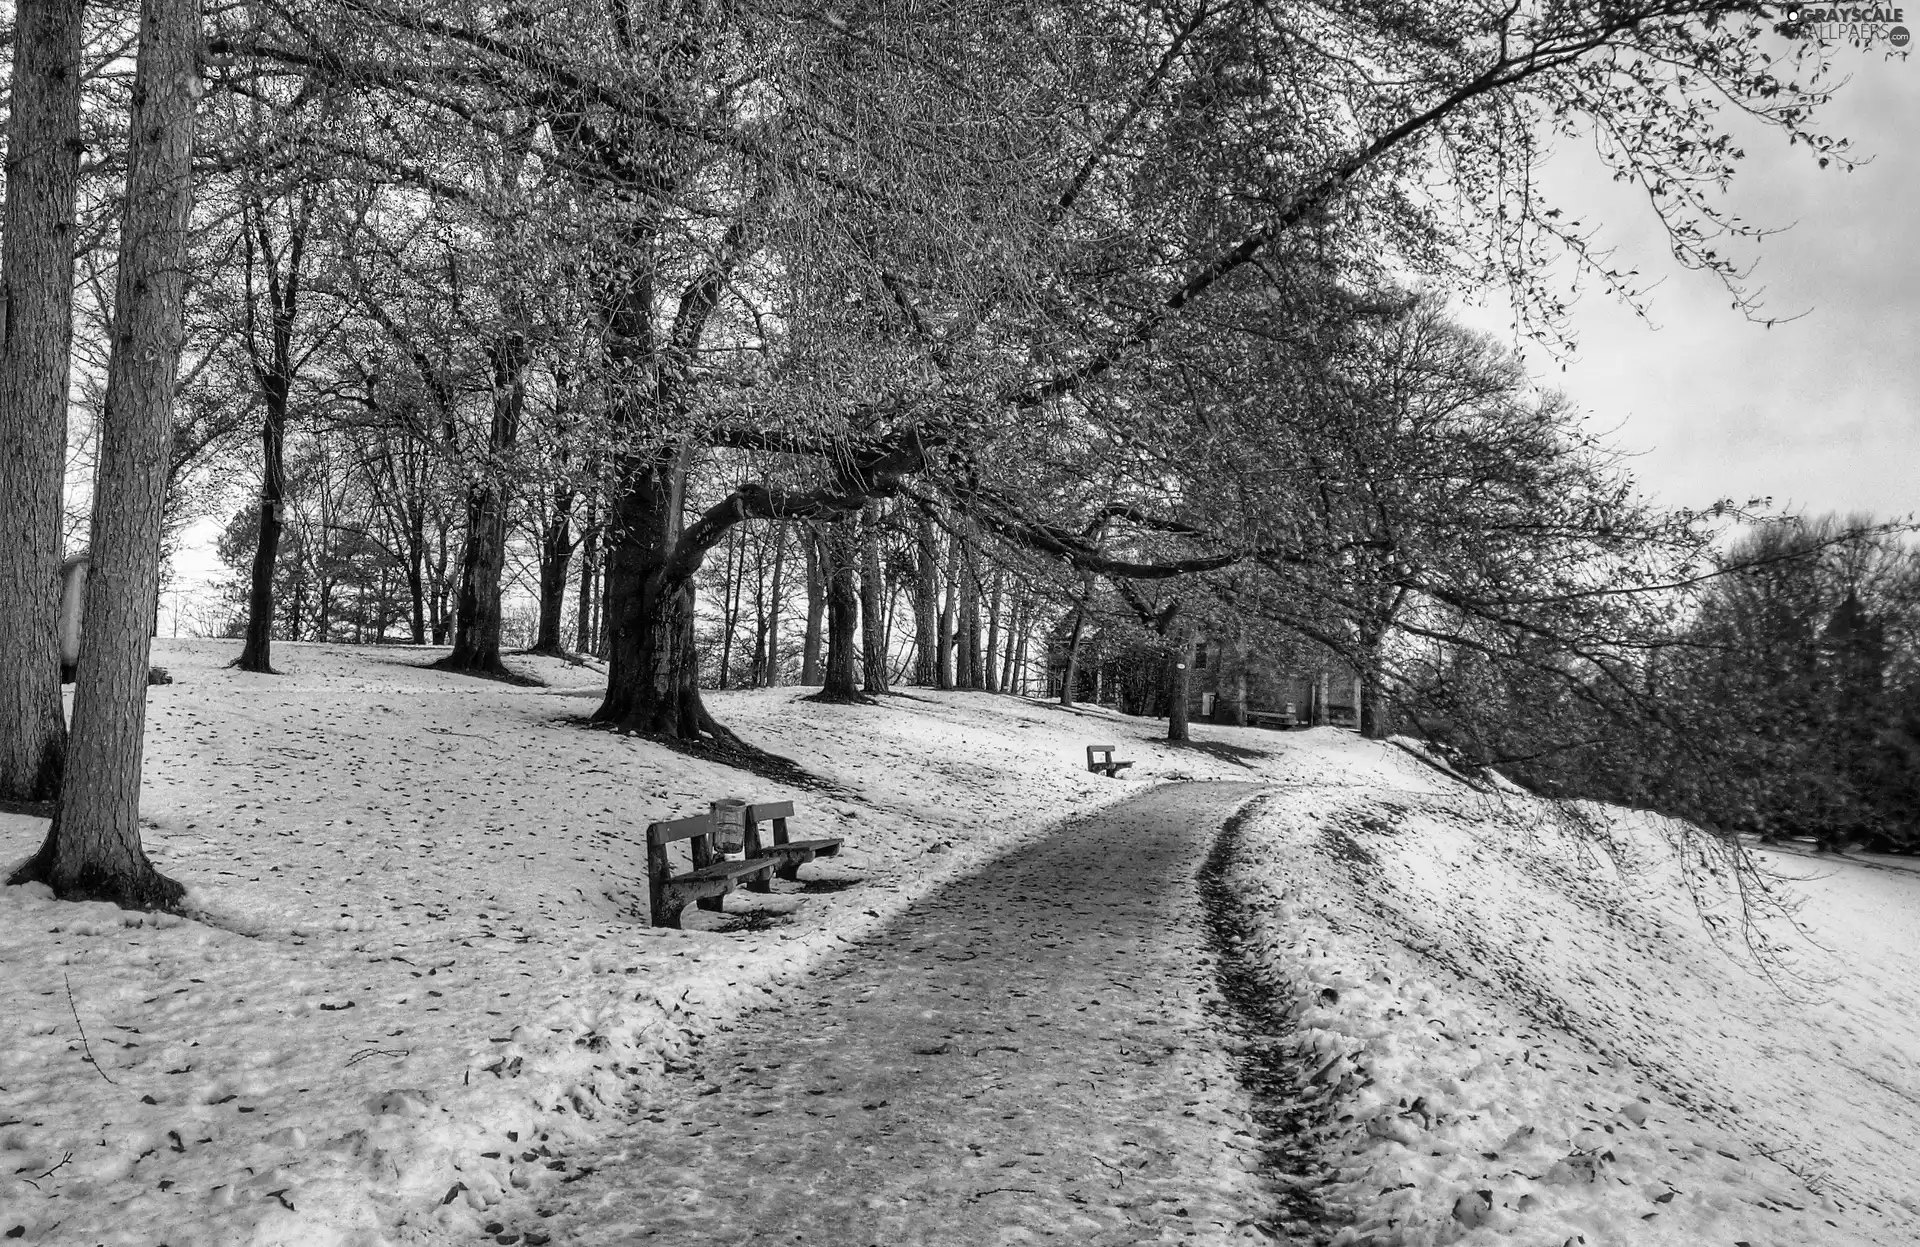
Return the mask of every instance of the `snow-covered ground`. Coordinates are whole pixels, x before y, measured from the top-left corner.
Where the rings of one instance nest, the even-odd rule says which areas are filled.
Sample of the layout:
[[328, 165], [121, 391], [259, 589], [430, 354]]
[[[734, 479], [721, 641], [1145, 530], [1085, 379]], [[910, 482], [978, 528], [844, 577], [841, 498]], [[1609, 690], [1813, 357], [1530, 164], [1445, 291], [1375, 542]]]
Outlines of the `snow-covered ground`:
[[[1129, 746], [1137, 777], [1119, 782], [1085, 772], [1086, 743], [1127, 743], [1152, 725], [978, 694], [902, 695], [874, 708], [809, 705], [792, 689], [714, 696], [720, 718], [838, 787], [833, 795], [787, 788], [639, 740], [584, 728], [598, 674], [554, 661], [512, 660], [549, 687], [528, 688], [428, 671], [418, 650], [277, 645], [278, 678], [228, 670], [233, 643], [157, 641], [155, 659], [176, 681], [150, 690], [144, 843], [159, 869], [186, 883], [207, 924], [50, 901], [38, 886], [0, 890], [0, 1233], [28, 1243], [227, 1244], [413, 1243], [471, 1238], [568, 1176], [559, 1155], [587, 1152], [622, 1100], [644, 1090], [696, 1033], [922, 893], [1056, 821], [1175, 776], [1249, 774], [1199, 751]], [[807, 888], [728, 897], [729, 916], [687, 908], [684, 933], [645, 926], [644, 826], [727, 797], [796, 800], [795, 834], [845, 834], [841, 856], [802, 868]], [[38, 846], [44, 821], [0, 814], [0, 866], [8, 869]]]
[[1920, 875], [1858, 862], [1773, 855], [1762, 860], [1796, 915], [1743, 930], [1719, 864], [1673, 851], [1674, 826], [1647, 814], [1588, 807], [1604, 838], [1598, 845], [1522, 794], [1474, 795], [1408, 759], [1350, 738], [1315, 743], [1346, 766], [1347, 792], [1275, 792], [1246, 821], [1247, 856], [1236, 878], [1259, 917], [1258, 954], [1299, 994], [1298, 1025], [1336, 1119], [1325, 1139], [1340, 1177], [1332, 1192], [1355, 1218], [1336, 1243], [1749, 1244], [1753, 1247], [1920, 1242], [1920, 1181], [1913, 1170], [1920, 1130]]
[[[1285, 734], [1196, 726], [1213, 750], [1154, 745], [1155, 723], [1002, 698], [912, 690], [877, 707], [815, 706], [790, 689], [713, 696], [719, 718], [832, 786], [794, 790], [639, 740], [584, 728], [598, 674], [556, 662], [514, 660], [549, 686], [521, 687], [425, 671], [421, 651], [281, 645], [279, 678], [227, 670], [233, 643], [160, 641], [155, 657], [178, 681], [152, 690], [145, 800], [148, 851], [209, 920], [189, 921], [51, 902], [37, 887], [0, 889], [0, 1234], [27, 1243], [364, 1245], [545, 1238], [539, 1213], [611, 1133], [623, 1103], [651, 1096], [698, 1036], [926, 893], [1068, 816], [1180, 777], [1271, 781], [1245, 826], [1241, 884], [1260, 920], [1259, 953], [1303, 996], [1302, 1043], [1319, 1053], [1351, 1242], [1883, 1243], [1920, 1240], [1907, 1140], [1920, 1136], [1920, 990], [1905, 955], [1920, 944], [1920, 875], [1781, 856], [1804, 903], [1792, 978], [1758, 978], [1723, 952], [1677, 883], [1656, 822], [1621, 814], [1613, 857], [1586, 861], [1524, 797], [1489, 801], [1395, 750], [1330, 730]], [[641, 828], [726, 796], [797, 801], [796, 834], [845, 834], [846, 850], [765, 897], [734, 893], [723, 915], [688, 909], [686, 932], [646, 926]], [[32, 852], [45, 823], [0, 814], [0, 866]], [[1114, 743], [1140, 764], [1119, 782], [1083, 770], [1087, 743]]]

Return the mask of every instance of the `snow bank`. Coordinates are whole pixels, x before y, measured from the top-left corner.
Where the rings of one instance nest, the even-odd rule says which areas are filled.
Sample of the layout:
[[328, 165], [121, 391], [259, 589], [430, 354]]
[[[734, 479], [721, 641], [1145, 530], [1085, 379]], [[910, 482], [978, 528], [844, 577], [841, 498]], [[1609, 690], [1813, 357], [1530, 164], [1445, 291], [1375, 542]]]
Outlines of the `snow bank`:
[[1730, 897], [1699, 912], [1689, 900], [1668, 828], [1650, 816], [1600, 810], [1603, 851], [1521, 794], [1478, 795], [1407, 760], [1397, 785], [1344, 796], [1278, 792], [1248, 822], [1238, 881], [1258, 918], [1257, 954], [1300, 994], [1298, 1045], [1313, 1060], [1315, 1096], [1329, 1105], [1330, 1196], [1354, 1218], [1335, 1243], [1778, 1244], [1913, 1243], [1920, 1226], [1911, 1173], [1911, 1139], [1920, 1136], [1920, 1005], [1908, 956], [1920, 921], [1920, 877], [1850, 868], [1820, 880], [1782, 880], [1806, 931], [1762, 930], [1764, 960], [1730, 939]]

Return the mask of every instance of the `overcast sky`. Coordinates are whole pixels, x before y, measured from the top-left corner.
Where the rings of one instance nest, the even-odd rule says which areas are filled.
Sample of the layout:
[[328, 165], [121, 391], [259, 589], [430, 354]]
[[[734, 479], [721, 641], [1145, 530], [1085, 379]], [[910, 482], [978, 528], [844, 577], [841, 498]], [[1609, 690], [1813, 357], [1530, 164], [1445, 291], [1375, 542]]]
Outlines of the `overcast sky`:
[[1851, 173], [1818, 170], [1804, 147], [1790, 149], [1773, 134], [1756, 136], [1728, 202], [1746, 220], [1791, 228], [1760, 243], [1754, 281], [1764, 286], [1767, 315], [1807, 314], [1793, 323], [1763, 327], [1743, 319], [1716, 278], [1682, 270], [1665, 251], [1663, 235], [1645, 199], [1609, 181], [1592, 153], [1570, 149], [1556, 154], [1547, 180], [1562, 203], [1618, 247], [1619, 266], [1666, 277], [1648, 300], [1650, 323], [1598, 291], [1582, 296], [1573, 318], [1579, 348], [1564, 372], [1544, 355], [1533, 358], [1541, 381], [1562, 388], [1619, 447], [1636, 453], [1631, 466], [1644, 489], [1671, 506], [1705, 506], [1718, 498], [1771, 496], [1776, 507], [1810, 514], [1862, 510], [1886, 517], [1920, 511], [1920, 210], [1920, 58], [1901, 63], [1842, 46], [1834, 60], [1852, 75], [1822, 128], [1849, 137], [1873, 162]]

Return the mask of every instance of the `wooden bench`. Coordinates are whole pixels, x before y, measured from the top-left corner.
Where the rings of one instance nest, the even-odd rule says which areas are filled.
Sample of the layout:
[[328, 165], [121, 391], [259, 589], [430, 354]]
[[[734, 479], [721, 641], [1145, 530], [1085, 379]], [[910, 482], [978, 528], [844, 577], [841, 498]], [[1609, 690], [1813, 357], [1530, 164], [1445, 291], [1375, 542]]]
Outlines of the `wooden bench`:
[[[794, 815], [793, 802], [784, 801], [749, 805], [745, 813], [745, 853], [747, 860], [773, 863], [773, 876], [788, 881], [796, 880], [798, 866], [819, 857], [836, 856], [843, 842], [844, 837], [828, 837], [800, 840], [790, 840], [787, 820]], [[749, 890], [763, 892], [771, 890], [771, 880], [763, 877], [747, 884]], [[758, 826], [767, 820], [772, 822], [771, 843], [762, 840]]]
[[[722, 898], [739, 882], [763, 879], [776, 864], [767, 860], [730, 861], [714, 849], [712, 812], [679, 819], [652, 823], [647, 827], [647, 852], [651, 924], [657, 926], [680, 928], [680, 912], [689, 901], [696, 901], [700, 908], [716, 911], [722, 909]], [[672, 875], [666, 846], [678, 840], [690, 840], [693, 869], [685, 874]]]
[[1124, 760], [1115, 760], [1113, 756], [1115, 745], [1088, 745], [1087, 750], [1087, 768], [1089, 772], [1103, 773], [1109, 777], [1117, 777], [1121, 771], [1134, 765], [1134, 761]]

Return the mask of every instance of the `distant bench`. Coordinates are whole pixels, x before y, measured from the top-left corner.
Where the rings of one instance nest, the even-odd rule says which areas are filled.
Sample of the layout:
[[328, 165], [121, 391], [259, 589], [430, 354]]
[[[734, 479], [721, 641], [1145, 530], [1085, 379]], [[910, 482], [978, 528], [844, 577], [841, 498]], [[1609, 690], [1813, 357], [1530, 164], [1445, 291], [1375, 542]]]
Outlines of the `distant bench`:
[[[745, 858], [731, 860], [714, 844], [715, 823], [712, 811], [690, 817], [648, 824], [646, 835], [651, 925], [679, 929], [681, 911], [690, 900], [709, 911], [721, 911], [723, 897], [740, 884], [755, 892], [771, 891], [771, 875], [790, 881], [796, 879], [798, 866], [815, 858], [836, 855], [844, 839], [839, 837], [791, 841], [786, 822], [795, 813], [791, 801], [747, 806], [745, 814]], [[674, 875], [667, 851], [670, 843], [689, 840], [693, 869]], [[759, 822], [772, 820], [772, 844], [763, 843], [759, 833]]]
[[1087, 771], [1097, 773], [1103, 773], [1109, 777], [1117, 777], [1121, 771], [1136, 764], [1129, 760], [1114, 760], [1115, 745], [1088, 745], [1087, 750]]

